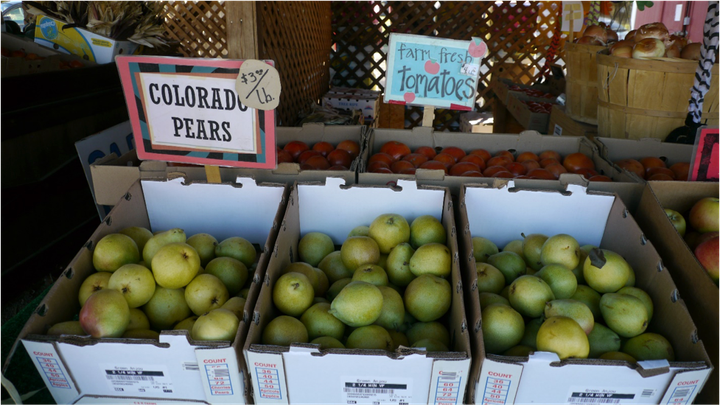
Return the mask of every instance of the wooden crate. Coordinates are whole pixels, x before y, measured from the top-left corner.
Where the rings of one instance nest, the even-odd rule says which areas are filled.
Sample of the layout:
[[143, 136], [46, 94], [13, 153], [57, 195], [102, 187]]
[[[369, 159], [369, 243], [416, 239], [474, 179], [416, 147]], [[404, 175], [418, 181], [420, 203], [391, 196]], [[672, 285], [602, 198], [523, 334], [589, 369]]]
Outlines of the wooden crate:
[[[642, 60], [610, 56], [607, 50], [597, 53], [598, 83], [598, 137], [634, 139], [647, 138], [656, 138], [665, 139], [673, 129], [683, 126], [687, 115], [691, 89], [693, 85], [698, 62], [673, 58], [665, 58], [654, 60]], [[704, 99], [702, 121], [709, 126], [718, 126], [719, 121], [718, 96], [718, 63], [712, 67], [712, 82], [709, 90]]]
[[597, 126], [575, 120], [567, 115], [567, 106], [554, 105], [550, 115], [548, 129], [548, 134], [562, 136], [584, 136], [593, 141], [597, 133]]
[[607, 48], [603, 46], [577, 44], [566, 42], [565, 47], [566, 77], [566, 114], [575, 120], [594, 125], [598, 124], [597, 115], [598, 95], [597, 82], [597, 70], [596, 53]]

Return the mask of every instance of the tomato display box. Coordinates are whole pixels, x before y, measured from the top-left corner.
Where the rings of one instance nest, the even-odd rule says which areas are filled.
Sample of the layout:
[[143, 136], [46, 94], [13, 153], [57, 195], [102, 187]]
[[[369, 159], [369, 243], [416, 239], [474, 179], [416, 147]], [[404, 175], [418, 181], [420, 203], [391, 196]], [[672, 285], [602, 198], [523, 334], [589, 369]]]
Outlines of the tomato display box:
[[[661, 159], [665, 162], [667, 167], [679, 162], [691, 162], [693, 151], [693, 145], [663, 142], [659, 139], [655, 138], [644, 138], [637, 140], [600, 137], [596, 137], [595, 141], [598, 146], [601, 156], [610, 163], [623, 159], [634, 159], [639, 160], [645, 157], [656, 157]], [[628, 172], [631, 177], [638, 178], [635, 174]]]
[[[513, 93], [509, 95], [508, 99], [507, 108], [521, 126], [528, 130], [534, 130], [547, 135], [549, 126], [550, 112], [552, 107], [553, 101], [549, 99], [528, 96], [522, 93], [518, 94]], [[542, 112], [533, 110], [532, 103], [544, 106], [551, 106]]]
[[[93, 339], [88, 336], [45, 336], [49, 327], [61, 321], [72, 320], [79, 310], [78, 291], [84, 279], [95, 272], [92, 262], [93, 249], [102, 237], [130, 226], [143, 226], [154, 232], [178, 227], [183, 229], [188, 237], [199, 232], [209, 233], [220, 241], [231, 236], [242, 236], [261, 249], [246, 303], [244, 319], [250, 317], [277, 232], [289, 191], [288, 186], [276, 184], [258, 185], [251, 179], [244, 178], [235, 183], [216, 184], [185, 182], [181, 179], [162, 181], [145, 180], [134, 183], [81, 249], [52, 287], [18, 336], [57, 404], [111, 402], [116, 403], [183, 402], [223, 404], [244, 404], [246, 400], [247, 378], [242, 352], [246, 331], [241, 322], [234, 341], [195, 341], [184, 331], [163, 330], [158, 340], [134, 339]], [[123, 375], [140, 375], [142, 379], [122, 379]]]
[[[357, 141], [361, 148], [361, 153], [353, 162], [351, 168], [345, 171], [300, 170], [299, 163], [282, 163], [272, 170], [265, 169], [219, 168], [222, 182], [231, 182], [238, 176], [251, 177], [260, 182], [274, 182], [291, 184], [295, 181], [323, 181], [327, 177], [343, 178], [348, 184], [356, 183], [356, 168], [361, 160], [362, 150], [366, 144], [367, 126], [328, 126], [318, 123], [312, 123], [297, 127], [276, 127], [276, 145], [281, 148], [290, 141], [299, 140], [307, 143], [309, 147], [320, 141], [327, 141], [334, 145], [348, 139]], [[207, 179], [205, 167], [200, 165], [186, 165], [172, 164], [162, 161], [139, 161], [134, 150], [119, 157], [109, 155], [89, 165], [97, 204], [113, 206], [122, 198], [129, 186], [138, 179], [146, 179], [165, 178], [169, 175], [177, 173], [192, 181], [202, 181]]]
[[[647, 238], [653, 243], [677, 285], [681, 297], [685, 302], [698, 328], [698, 336], [703, 342], [714, 364], [720, 364], [719, 356], [720, 342], [718, 337], [720, 313], [719, 304], [720, 300], [718, 287], [714, 284], [685, 241], [676, 230], [664, 212], [665, 208], [676, 210], [685, 216], [695, 203], [705, 197], [719, 197], [718, 182], [695, 182], [651, 181], [644, 189], [640, 203], [634, 215]], [[711, 375], [705, 388], [699, 395], [697, 402], [705, 404], [719, 404], [718, 373], [716, 368]]]
[[[651, 242], [647, 240], [625, 206], [616, 194], [593, 193], [581, 186], [569, 185], [566, 193], [515, 188], [512, 183], [498, 187], [480, 187], [467, 184], [461, 191], [458, 214], [459, 241], [469, 323], [473, 327], [473, 364], [468, 386], [468, 399], [477, 404], [516, 404], [537, 403], [544, 404], [587, 403], [587, 398], [599, 394], [617, 404], [690, 404], [705, 383], [713, 368], [703, 343], [693, 338], [696, 328], [671, 276]], [[636, 286], [646, 291], [653, 300], [655, 312], [647, 331], [662, 333], [673, 345], [677, 361], [642, 361], [633, 366], [626, 362], [591, 359], [568, 359], [560, 361], [555, 353], [537, 351], [527, 357], [512, 357], [487, 354], [483, 342], [481, 312], [477, 288], [477, 272], [472, 250], [472, 236], [486, 237], [501, 247], [512, 240], [520, 238], [521, 234], [541, 233], [550, 236], [561, 233], [572, 235], [581, 245], [590, 244], [611, 250], [623, 256], [634, 269], [636, 276]]]
[[548, 134], [558, 136], [566, 136], [570, 135], [575, 136], [583, 136], [593, 141], [597, 133], [597, 126], [595, 125], [587, 124], [573, 119], [567, 115], [565, 106], [555, 104], [552, 108], [549, 120], [548, 130]]
[[[471, 360], [469, 335], [465, 315], [452, 200], [447, 188], [417, 187], [415, 182], [399, 182], [400, 190], [388, 187], [353, 185], [346, 187], [341, 179], [328, 178], [325, 184], [297, 184], [291, 192], [286, 211], [256, 305], [244, 348], [245, 356], [252, 377], [253, 403], [258, 404], [384, 404], [392, 403], [411, 404], [462, 404]], [[448, 328], [451, 339], [451, 352], [428, 352], [418, 349], [404, 348], [394, 352], [376, 350], [334, 349], [320, 350], [316, 344], [296, 344], [289, 346], [263, 345], [261, 338], [264, 327], [280, 313], [274, 307], [272, 297], [273, 286], [285, 267], [296, 259], [298, 242], [302, 235], [311, 231], [327, 233], [338, 248], [356, 225], [368, 225], [378, 216], [385, 213], [398, 213], [410, 221], [421, 215], [431, 215], [441, 220], [447, 233], [447, 244], [454, 256], [451, 270], [452, 302], [449, 312], [441, 319]], [[369, 390], [362, 396], [345, 389], [354, 382], [376, 382], [396, 385], [393, 390]]]
[[[553, 95], [553, 96], [557, 95], [557, 90], [548, 85], [533, 85], [533, 86], [515, 83], [508, 79], [501, 78], [491, 81], [492, 88], [496, 95], [503, 104], [508, 105], [510, 100], [511, 95], [517, 96], [518, 95], [523, 95], [532, 96], [532, 94], [525, 93], [524, 90], [532, 90], [535, 95], [539, 96], [542, 94]], [[545, 100], [550, 101], [553, 99], [549, 97], [541, 97]], [[519, 88], [523, 90], [511, 90]]]
[[14, 51], [22, 51], [26, 54], [35, 54], [43, 59], [29, 59], [22, 57], [10, 57], [3, 55], [0, 59], [1, 63], [0, 68], [0, 76], [5, 77], [17, 76], [61, 70], [61, 64], [67, 64], [74, 61], [81, 62], [82, 66], [94, 66], [95, 62], [85, 61], [74, 55], [64, 54], [40, 45], [27, 38], [18, 36], [3, 32], [1, 35], [2, 48], [10, 53]]
[[577, 152], [581, 152], [592, 158], [598, 172], [611, 178], [614, 182], [589, 182], [578, 174], [562, 174], [559, 180], [516, 179], [514, 184], [520, 187], [563, 190], [568, 183], [582, 184], [588, 186], [589, 190], [618, 193], [628, 207], [635, 207], [642, 191], [642, 186], [637, 179], [613, 166], [601, 158], [595, 144], [585, 137], [573, 136], [562, 137], [542, 135], [535, 131], [525, 131], [519, 134], [485, 134], [438, 132], [426, 127], [416, 127], [412, 130], [382, 129], [371, 129], [368, 139], [368, 144], [363, 154], [363, 159], [358, 169], [358, 184], [393, 184], [399, 179], [416, 180], [420, 185], [448, 186], [453, 196], [459, 196], [460, 188], [465, 184], [475, 184], [492, 185], [497, 178], [452, 176], [446, 175], [440, 170], [418, 169], [415, 175], [372, 173], [366, 171], [368, 159], [387, 142], [396, 141], [404, 143], [413, 151], [420, 146], [430, 146], [439, 151], [443, 148], [453, 146], [463, 149], [466, 153], [476, 149], [485, 149], [493, 154], [503, 150], [509, 150], [516, 154], [528, 151], [538, 154], [546, 150], [555, 150], [563, 156]]

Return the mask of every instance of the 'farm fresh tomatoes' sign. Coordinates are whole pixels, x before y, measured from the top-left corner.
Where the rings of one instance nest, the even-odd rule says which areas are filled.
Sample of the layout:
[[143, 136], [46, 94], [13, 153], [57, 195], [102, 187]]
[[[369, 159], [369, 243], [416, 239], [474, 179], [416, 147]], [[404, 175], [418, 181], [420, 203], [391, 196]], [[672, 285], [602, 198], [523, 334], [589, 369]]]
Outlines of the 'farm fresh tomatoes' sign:
[[391, 33], [389, 40], [387, 79], [384, 99], [385, 103], [427, 105], [455, 110], [472, 110], [475, 104], [481, 60], [487, 53], [487, 46], [480, 38], [474, 38], [470, 41], [464, 41], [413, 35]]

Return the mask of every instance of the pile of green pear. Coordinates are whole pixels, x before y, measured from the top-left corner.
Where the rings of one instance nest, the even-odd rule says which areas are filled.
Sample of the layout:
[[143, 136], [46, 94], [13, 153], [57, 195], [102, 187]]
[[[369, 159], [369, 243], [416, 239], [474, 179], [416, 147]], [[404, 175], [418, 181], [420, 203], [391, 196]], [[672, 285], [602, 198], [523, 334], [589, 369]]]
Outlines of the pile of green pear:
[[230, 237], [220, 242], [209, 233], [200, 233], [187, 237], [183, 229], [177, 228], [155, 233], [143, 227], [132, 226], [102, 237], [97, 243], [91, 256], [95, 271], [83, 280], [77, 296], [81, 307], [77, 319], [56, 324], [49, 329], [48, 335], [89, 335], [95, 338], [124, 338], [157, 339], [161, 330], [187, 330], [194, 340], [233, 340], [242, 317], [251, 278], [247, 277], [257, 265], [257, 250], [249, 241], [241, 237]]
[[272, 287], [272, 296], [275, 307], [281, 314], [271, 320], [263, 329], [262, 344], [286, 346], [296, 343], [315, 343], [323, 349], [334, 348], [369, 349], [393, 351], [401, 346], [423, 348], [427, 351], [448, 351], [451, 346], [449, 331], [442, 320], [452, 303], [452, 290], [449, 282], [451, 271], [451, 253], [446, 244], [446, 231], [441, 222], [433, 216], [421, 215], [410, 223], [401, 215], [390, 213], [378, 216], [368, 225], [354, 227], [338, 250], [329, 235], [319, 232], [308, 232], [300, 238], [298, 245], [298, 260], [285, 267]]
[[489, 239], [479, 236], [472, 237], [473, 250], [476, 266], [484, 345], [487, 353], [512, 356], [526, 356], [534, 351], [547, 351], [556, 353], [560, 359], [575, 358], [595, 358], [627, 361], [633, 363], [637, 361], [665, 359], [674, 362], [674, 351], [668, 340], [662, 335], [646, 331], [653, 314], [653, 303], [649, 294], [635, 285], [635, 272], [622, 256], [612, 251], [588, 245], [580, 246], [577, 240], [568, 234], [548, 236], [537, 233], [510, 242], [501, 250]]

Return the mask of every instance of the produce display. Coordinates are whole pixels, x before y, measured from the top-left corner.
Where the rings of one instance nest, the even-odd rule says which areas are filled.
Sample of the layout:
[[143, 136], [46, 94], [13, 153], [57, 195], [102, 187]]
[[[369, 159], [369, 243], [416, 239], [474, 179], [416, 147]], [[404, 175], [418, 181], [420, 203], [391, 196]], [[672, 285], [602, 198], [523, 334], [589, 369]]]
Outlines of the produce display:
[[528, 106], [529, 110], [534, 113], [550, 114], [554, 103], [548, 102], [539, 102], [528, 100], [520, 100], [520, 102]]
[[318, 232], [307, 232], [300, 240], [298, 246], [298, 261], [286, 266], [272, 288], [273, 303], [281, 314], [271, 320], [264, 329], [262, 335], [263, 344], [288, 346], [293, 343], [315, 343], [324, 348], [345, 348], [393, 350], [400, 346], [422, 348], [428, 351], [450, 351], [450, 334], [442, 318], [451, 307], [452, 291], [449, 280], [451, 272], [451, 253], [446, 244], [446, 232], [442, 223], [433, 216], [421, 215], [410, 223], [401, 215], [388, 213], [378, 216], [368, 225], [359, 225], [350, 232], [340, 248], [336, 249], [329, 235]]
[[720, 206], [718, 197], [706, 197], [697, 201], [685, 215], [671, 208], [665, 208], [664, 211], [677, 231], [681, 235], [716, 285], [718, 284], [719, 272], [718, 262], [720, 258], [719, 246], [720, 242], [719, 233], [720, 229], [719, 220]]
[[219, 242], [210, 234], [200, 233], [187, 237], [183, 229], [177, 228], [155, 233], [143, 227], [128, 227], [117, 233], [108, 234], [99, 240], [93, 252], [93, 265], [97, 272], [87, 277], [80, 287], [78, 298], [81, 308], [77, 320], [66, 321], [52, 326], [47, 334], [89, 335], [94, 338], [134, 338], [157, 339], [161, 330], [188, 330], [195, 340], [233, 340], [242, 317], [250, 280], [248, 276], [257, 264], [257, 250], [250, 242], [241, 237], [231, 237]]
[[648, 293], [635, 286], [635, 272], [622, 256], [612, 251], [589, 245], [580, 246], [577, 240], [568, 234], [547, 235], [535, 233], [510, 242], [500, 250], [490, 239], [480, 236], [472, 236], [473, 251], [477, 270], [477, 284], [483, 323], [482, 329], [486, 353], [502, 355], [526, 356], [533, 351], [555, 352], [561, 358], [592, 358], [634, 361], [663, 359], [675, 361], [674, 349], [663, 335], [647, 331], [654, 309], [652, 300]]
[[507, 89], [511, 91], [522, 92], [528, 96], [541, 98], [552, 99], [556, 98], [553, 94], [537, 89], [533, 88], [521, 87], [516, 84], [512, 84]]
[[304, 141], [294, 140], [277, 149], [277, 163], [299, 163], [301, 170], [349, 170], [353, 160], [360, 154], [360, 147], [359, 143], [353, 140], [345, 140], [334, 146], [330, 143], [325, 141], [321, 141], [314, 144], [310, 148]]
[[428, 146], [420, 146], [413, 153], [406, 144], [396, 141], [389, 141], [384, 144], [377, 153], [370, 156], [368, 160], [367, 171], [374, 173], [414, 174], [417, 169], [432, 169], [443, 170], [447, 175], [456, 176], [557, 180], [562, 173], [577, 173], [592, 181], [613, 181], [610, 177], [597, 172], [593, 160], [585, 154], [578, 152], [562, 156], [558, 152], [550, 150], [543, 151], [539, 154], [527, 150], [516, 154], [508, 150], [501, 150], [492, 154], [484, 149], [477, 149], [467, 152], [460, 148], [451, 146], [436, 150]]
[[688, 180], [690, 166], [690, 162], [678, 162], [673, 164], [668, 167], [664, 160], [658, 157], [651, 156], [638, 159], [627, 158], [612, 162], [619, 167], [635, 174], [641, 179], [650, 180], [679, 180], [684, 181]]

